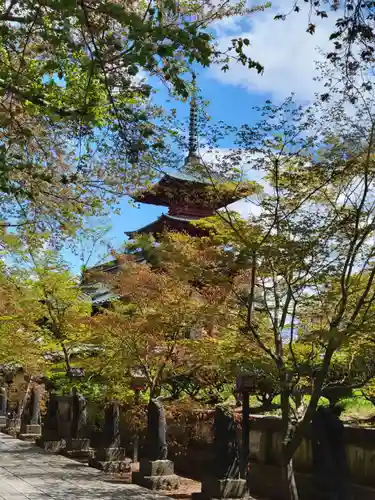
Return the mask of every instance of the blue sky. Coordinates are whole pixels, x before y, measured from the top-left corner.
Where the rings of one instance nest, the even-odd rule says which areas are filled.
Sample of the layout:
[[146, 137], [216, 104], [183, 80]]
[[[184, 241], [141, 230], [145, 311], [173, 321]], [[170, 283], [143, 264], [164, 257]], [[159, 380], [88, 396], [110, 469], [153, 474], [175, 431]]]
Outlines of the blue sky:
[[[281, 10], [286, 11], [291, 4], [290, 0], [281, 0], [281, 7], [276, 5], [262, 13], [255, 13], [243, 19], [228, 19], [216, 23], [214, 27], [219, 45], [224, 48], [229, 45], [232, 38], [239, 36], [249, 38], [250, 42], [249, 53], [253, 59], [259, 60], [265, 67], [263, 75], [259, 75], [253, 70], [249, 70], [238, 64], [232, 64], [229, 71], [225, 73], [218, 67], [212, 67], [207, 69], [197, 68], [198, 82], [203, 98], [210, 101], [208, 111], [213, 120], [238, 125], [245, 123], [254, 124], [257, 118], [252, 108], [268, 99], [278, 102], [284, 100], [292, 91], [300, 103], [306, 103], [312, 100], [315, 92], [321, 90], [321, 84], [313, 79], [316, 75], [315, 61], [322, 58], [318, 50], [327, 51], [331, 45], [328, 39], [333, 30], [335, 16], [318, 20], [316, 34], [312, 36], [306, 33], [307, 21], [307, 12], [292, 15], [285, 21], [275, 21], [273, 16]], [[105, 222], [112, 226], [108, 236], [108, 242], [112, 248], [119, 248], [126, 239], [124, 232], [142, 227], [156, 218], [166, 209], [145, 205], [135, 208], [129, 204], [126, 198], [120, 203], [121, 215], [113, 215]], [[179, 118], [188, 120], [189, 107], [187, 103], [172, 103], [177, 110]], [[80, 260], [69, 252], [65, 252], [64, 256], [74, 272], [79, 272]], [[169, 98], [165, 89], [159, 85], [154, 99], [157, 104], [163, 104]], [[99, 256], [105, 251], [105, 247], [98, 247], [89, 264], [94, 265]], [[230, 147], [230, 142], [222, 146]]]

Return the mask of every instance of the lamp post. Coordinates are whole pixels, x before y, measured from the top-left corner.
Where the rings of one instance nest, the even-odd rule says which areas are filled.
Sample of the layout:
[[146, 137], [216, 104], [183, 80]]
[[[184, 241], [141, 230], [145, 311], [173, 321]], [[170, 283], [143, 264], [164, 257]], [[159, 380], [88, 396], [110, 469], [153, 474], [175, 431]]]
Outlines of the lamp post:
[[[140, 399], [140, 393], [145, 390], [147, 381], [143, 368], [135, 367], [130, 370], [131, 382], [131, 387], [134, 391], [135, 395], [134, 399], [135, 405], [139, 405]], [[138, 433], [134, 436], [133, 455], [133, 463], [138, 462], [139, 448], [139, 437]]]

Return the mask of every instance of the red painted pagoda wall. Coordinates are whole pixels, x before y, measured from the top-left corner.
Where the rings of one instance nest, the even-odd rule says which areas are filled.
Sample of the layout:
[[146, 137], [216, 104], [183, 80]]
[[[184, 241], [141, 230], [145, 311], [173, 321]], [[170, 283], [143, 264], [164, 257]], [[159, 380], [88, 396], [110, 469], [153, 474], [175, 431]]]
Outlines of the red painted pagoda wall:
[[171, 205], [168, 210], [168, 214], [172, 216], [183, 216], [190, 217], [198, 219], [214, 215], [215, 211], [213, 209], [204, 207], [195, 206], [191, 206]]

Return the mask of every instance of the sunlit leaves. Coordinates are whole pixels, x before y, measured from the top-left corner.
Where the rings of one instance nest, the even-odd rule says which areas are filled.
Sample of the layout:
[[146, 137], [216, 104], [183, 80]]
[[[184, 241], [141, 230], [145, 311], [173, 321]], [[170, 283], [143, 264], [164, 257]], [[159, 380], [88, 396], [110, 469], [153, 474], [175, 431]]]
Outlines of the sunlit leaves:
[[[122, 260], [122, 271], [113, 278], [103, 277], [123, 300], [92, 319], [93, 326], [101, 335], [108, 367], [106, 371], [115, 373], [120, 376], [134, 366], [140, 366], [146, 374], [148, 387], [153, 394], [159, 392], [178, 376], [190, 377], [202, 366], [210, 369], [218, 363], [222, 346], [220, 338], [228, 328], [236, 322], [235, 312], [227, 309], [233, 303], [228, 285], [228, 280], [222, 272], [226, 273], [226, 259], [222, 249], [203, 239], [171, 234], [164, 236], [162, 242], [154, 248], [154, 268], [147, 264], [139, 264], [129, 259]], [[136, 244], [140, 253], [146, 242], [138, 240]], [[107, 360], [112, 360], [110, 366]]]
[[31, 373], [43, 368], [43, 359], [41, 346], [39, 342], [39, 336], [38, 329], [35, 322], [39, 319], [40, 307], [34, 295], [23, 279], [22, 275], [19, 275], [15, 272], [9, 272], [2, 264], [0, 274], [0, 356], [2, 364], [21, 364], [26, 372]]
[[152, 121], [160, 111], [149, 103], [152, 87], [136, 76], [141, 69], [170, 83], [174, 93], [187, 97], [189, 90], [183, 75], [192, 63], [209, 64], [218, 56], [211, 37], [206, 30], [207, 25], [216, 19], [243, 12], [244, 6], [241, 2], [234, 5], [187, 2], [182, 6], [173, 1], [160, 4], [139, 3], [135, 6], [126, 2], [94, 2], [86, 0], [78, 3], [57, 1], [46, 3], [14, 2], [3, 8], [0, 18], [0, 85], [2, 108], [0, 112], [0, 176], [1, 218], [13, 227], [20, 227], [32, 234], [50, 232], [60, 236], [72, 235], [79, 226], [83, 215], [96, 215], [115, 203], [127, 187], [144, 182], [152, 176], [156, 165], [160, 167], [159, 153], [164, 147], [164, 137]]

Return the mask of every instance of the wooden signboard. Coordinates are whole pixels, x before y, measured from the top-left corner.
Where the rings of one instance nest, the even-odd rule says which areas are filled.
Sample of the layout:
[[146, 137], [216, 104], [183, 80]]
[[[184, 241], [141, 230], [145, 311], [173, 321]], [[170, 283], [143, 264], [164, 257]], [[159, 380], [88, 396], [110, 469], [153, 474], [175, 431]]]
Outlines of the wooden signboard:
[[242, 393], [250, 393], [255, 391], [255, 381], [253, 376], [245, 374], [242, 374], [236, 377], [236, 391]]

